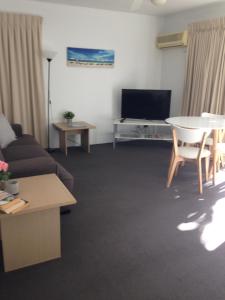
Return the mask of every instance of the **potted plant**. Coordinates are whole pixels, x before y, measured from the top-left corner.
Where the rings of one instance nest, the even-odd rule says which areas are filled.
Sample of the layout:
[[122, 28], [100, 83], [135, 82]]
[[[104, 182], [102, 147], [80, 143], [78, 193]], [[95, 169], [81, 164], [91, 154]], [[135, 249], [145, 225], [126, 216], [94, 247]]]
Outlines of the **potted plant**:
[[67, 124], [70, 125], [72, 124], [72, 120], [75, 116], [75, 114], [71, 111], [66, 111], [63, 115], [66, 120]]
[[5, 188], [5, 184], [9, 179], [11, 174], [12, 173], [8, 172], [8, 163], [4, 162], [5, 161], [0, 161], [0, 189], [4, 189]]

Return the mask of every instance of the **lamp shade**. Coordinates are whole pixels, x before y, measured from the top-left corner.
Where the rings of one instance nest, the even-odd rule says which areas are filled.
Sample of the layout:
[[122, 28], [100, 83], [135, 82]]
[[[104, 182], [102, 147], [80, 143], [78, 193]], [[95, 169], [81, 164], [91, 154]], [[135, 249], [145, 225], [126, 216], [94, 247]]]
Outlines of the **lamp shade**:
[[57, 54], [57, 52], [52, 50], [43, 50], [43, 57], [47, 59], [52, 59], [50, 60], [54, 59], [54, 58]]
[[166, 4], [167, 0], [151, 0], [152, 4], [153, 4], [157, 6], [163, 5]]

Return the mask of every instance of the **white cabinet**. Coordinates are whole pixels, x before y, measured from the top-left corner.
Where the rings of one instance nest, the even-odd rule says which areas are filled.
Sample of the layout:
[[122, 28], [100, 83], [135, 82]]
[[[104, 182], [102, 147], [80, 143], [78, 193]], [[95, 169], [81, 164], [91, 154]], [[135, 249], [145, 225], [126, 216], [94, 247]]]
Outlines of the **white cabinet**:
[[172, 139], [170, 127], [171, 125], [162, 120], [147, 120], [129, 119], [125, 119], [125, 120], [121, 122], [122, 119], [116, 119], [113, 124], [114, 128], [114, 138], [113, 145], [114, 149], [117, 141], [122, 140], [139, 140], [137, 139], [146, 140], [160, 140], [171, 141]]

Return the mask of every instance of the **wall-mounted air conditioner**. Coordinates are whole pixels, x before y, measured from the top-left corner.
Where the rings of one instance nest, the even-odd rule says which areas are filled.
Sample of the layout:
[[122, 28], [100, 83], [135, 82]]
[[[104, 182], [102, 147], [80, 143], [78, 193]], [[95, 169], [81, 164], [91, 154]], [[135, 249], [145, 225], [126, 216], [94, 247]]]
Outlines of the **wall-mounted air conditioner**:
[[156, 42], [157, 47], [161, 49], [163, 48], [174, 47], [183, 47], [187, 46], [188, 31], [184, 31], [182, 32], [176, 33], [164, 35], [158, 36]]

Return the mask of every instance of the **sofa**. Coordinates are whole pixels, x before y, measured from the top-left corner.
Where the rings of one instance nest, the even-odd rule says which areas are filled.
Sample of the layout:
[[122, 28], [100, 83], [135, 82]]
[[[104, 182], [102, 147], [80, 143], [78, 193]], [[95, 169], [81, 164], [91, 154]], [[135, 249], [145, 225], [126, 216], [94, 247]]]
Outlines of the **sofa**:
[[22, 127], [20, 124], [11, 124], [12, 128], [15, 133], [17, 138], [12, 142], [5, 148], [0, 150], [0, 160], [6, 161], [9, 165], [9, 170], [12, 174], [11, 178], [17, 178], [31, 176], [53, 173], [55, 173], [63, 183], [67, 187], [69, 191], [73, 192], [73, 176], [51, 157], [48, 152], [44, 150], [42, 146], [36, 141], [34, 137], [28, 134], [23, 134]]

